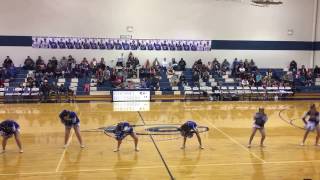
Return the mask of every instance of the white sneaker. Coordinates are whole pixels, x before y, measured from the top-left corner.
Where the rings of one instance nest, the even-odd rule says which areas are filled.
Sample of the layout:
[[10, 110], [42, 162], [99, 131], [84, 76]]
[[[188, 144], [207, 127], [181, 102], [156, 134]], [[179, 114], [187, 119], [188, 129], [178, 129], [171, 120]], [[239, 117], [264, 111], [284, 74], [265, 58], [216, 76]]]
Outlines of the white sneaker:
[[180, 149], [185, 149], [185, 146], [181, 146], [183, 147], [180, 147]]
[[204, 147], [203, 146], [199, 146], [200, 149], [204, 149]]
[[114, 149], [113, 152], [118, 152], [120, 150], [118, 149]]
[[18, 152], [20, 153], [23, 153], [24, 151], [22, 149]]
[[247, 147], [250, 148], [251, 148], [251, 144], [248, 144]]
[[300, 143], [300, 146], [304, 146], [305, 145], [302, 141], [302, 143]]
[[139, 148], [135, 148], [135, 151], [138, 152], [140, 151]]
[[64, 149], [68, 147], [68, 145], [66, 143], [63, 147]]
[[81, 144], [80, 147], [83, 148], [86, 146], [83, 144]]

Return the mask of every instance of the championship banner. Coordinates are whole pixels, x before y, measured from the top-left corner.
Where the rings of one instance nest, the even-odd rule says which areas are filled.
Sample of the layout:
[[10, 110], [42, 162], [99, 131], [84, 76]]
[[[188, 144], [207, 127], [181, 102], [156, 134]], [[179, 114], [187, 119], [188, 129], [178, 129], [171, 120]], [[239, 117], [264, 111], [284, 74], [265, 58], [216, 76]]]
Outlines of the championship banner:
[[33, 36], [32, 39], [32, 47], [35, 48], [58, 49], [88, 49], [111, 50], [125, 50], [158, 51], [210, 51], [211, 47], [211, 40], [181, 40], [159, 39], [132, 39], [124, 38], [126, 39], [118, 38], [91, 38], [69, 37], [47, 37]]

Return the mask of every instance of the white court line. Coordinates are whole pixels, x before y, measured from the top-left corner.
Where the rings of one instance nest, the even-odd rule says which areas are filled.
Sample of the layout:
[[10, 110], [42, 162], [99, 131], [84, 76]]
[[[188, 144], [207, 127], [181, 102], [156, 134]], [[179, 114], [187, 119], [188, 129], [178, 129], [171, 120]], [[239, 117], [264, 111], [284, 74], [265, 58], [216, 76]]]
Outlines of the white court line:
[[74, 133], [72, 130], [71, 135], [71, 137], [69, 139], [67, 143], [67, 147], [64, 148], [66, 149], [64, 149], [59, 161], [57, 166], [55, 172], [58, 172], [59, 169], [63, 160], [67, 149], [72, 139]]
[[[125, 170], [144, 169], [154, 169], [163, 168], [162, 164], [161, 166], [142, 166], [122, 168], [114, 168], [96, 169], [92, 169], [74, 170], [64, 171], [60, 171], [54, 172], [56, 171], [46, 172], [36, 172], [22, 173], [0, 174], [0, 176], [6, 176], [25, 175], [30, 175], [49, 174], [69, 173], [84, 172], [91, 172], [106, 171]], [[258, 165], [277, 164], [282, 164], [301, 163], [320, 163], [320, 160], [312, 160], [308, 161], [288, 161], [268, 162], [263, 163], [265, 162], [249, 163], [251, 162], [245, 163], [230, 163], [204, 164], [184, 165], [175, 165], [169, 167], [171, 168], [192, 167], [197, 167], [216, 166], [229, 166], [248, 165]]]
[[218, 128], [212, 123], [206, 120], [203, 121], [205, 121], [209, 124], [215, 129], [225, 136], [233, 142], [238, 145], [242, 148], [248, 152], [253, 156], [264, 163], [266, 163], [266, 161], [258, 156], [254, 153], [249, 150], [248, 149], [247, 147], [240, 143], [229, 135], [220, 129]]

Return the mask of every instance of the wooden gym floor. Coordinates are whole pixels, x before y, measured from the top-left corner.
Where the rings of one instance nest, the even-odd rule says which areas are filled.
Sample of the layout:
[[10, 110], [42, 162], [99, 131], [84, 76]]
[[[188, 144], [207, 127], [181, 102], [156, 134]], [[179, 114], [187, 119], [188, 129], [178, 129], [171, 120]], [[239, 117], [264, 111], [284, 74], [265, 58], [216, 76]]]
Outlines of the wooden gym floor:
[[[291, 179], [320, 179], [320, 147], [314, 147], [315, 133], [311, 134], [307, 141], [307, 146], [299, 146], [304, 132], [301, 128], [302, 124], [300, 118], [312, 102], [298, 101], [300, 102], [174, 102], [150, 103], [150, 111], [132, 112], [120, 112], [114, 111], [112, 103], [49, 104], [0, 104], [0, 119], [16, 119], [21, 126], [21, 131], [24, 153], [20, 155], [13, 139], [9, 141], [6, 153], [0, 155], [0, 179], [47, 179], [127, 179], [171, 179], [170, 175], [176, 179], [256, 179]], [[70, 109], [77, 112], [81, 120], [81, 131], [89, 130], [114, 124], [121, 120], [126, 120], [134, 124], [142, 125], [163, 124], [179, 124], [189, 119], [194, 119], [199, 124], [210, 128], [209, 132], [201, 133], [202, 138], [205, 149], [200, 151], [195, 137], [187, 141], [187, 146], [185, 150], [180, 149], [182, 139], [177, 136], [153, 136], [153, 143], [150, 136], [140, 136], [140, 152], [135, 152], [130, 137], [124, 142], [120, 152], [116, 154], [112, 151], [116, 144], [115, 140], [100, 132], [81, 132], [87, 148], [81, 149], [74, 134], [68, 148], [63, 149], [64, 129], [58, 118], [58, 113], [64, 109]], [[267, 136], [265, 149], [258, 147], [260, 136], [258, 133], [254, 141], [254, 146], [250, 149], [246, 148], [252, 125], [252, 117], [259, 106], [264, 106], [269, 117], [266, 127]]]

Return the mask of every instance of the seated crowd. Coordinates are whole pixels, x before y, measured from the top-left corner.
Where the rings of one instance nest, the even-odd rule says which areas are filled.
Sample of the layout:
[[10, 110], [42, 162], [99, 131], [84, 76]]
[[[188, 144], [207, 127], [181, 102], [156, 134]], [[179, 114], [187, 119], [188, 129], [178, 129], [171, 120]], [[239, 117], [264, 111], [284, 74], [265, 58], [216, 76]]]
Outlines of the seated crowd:
[[[168, 78], [171, 86], [200, 86], [200, 82], [209, 82], [211, 77], [217, 78], [227, 75], [236, 80], [235, 82], [242, 86], [292, 86], [296, 85], [305, 86], [313, 86], [315, 78], [320, 77], [320, 69], [317, 65], [314, 69], [306, 69], [303, 64], [299, 69], [296, 62], [292, 61], [289, 66], [288, 70], [280, 74], [271, 69], [266, 72], [262, 72], [256, 65], [254, 61], [245, 59], [244, 61], [235, 58], [231, 65], [226, 58], [221, 63], [216, 59], [207, 63], [203, 63], [201, 59], [195, 61], [192, 67], [192, 80], [188, 81], [185, 75], [187, 62], [182, 58], [178, 61], [173, 57], [170, 62], [164, 57], [160, 62], [156, 57], [153, 61], [147, 60], [141, 66], [139, 59], [130, 52], [127, 58], [123, 58], [123, 54], [117, 61], [115, 67], [108, 66], [102, 57], [99, 62], [95, 57], [90, 61], [84, 57], [79, 63], [70, 55], [67, 57], [63, 57], [59, 60], [54, 57], [45, 62], [40, 55], [35, 61], [29, 56], [25, 59], [23, 69], [28, 70], [27, 81], [21, 87], [25, 86], [30, 88], [39, 87], [44, 94], [48, 94], [49, 91], [70, 92], [71, 90], [61, 84], [61, 87], [54, 83], [59, 78], [82, 78], [86, 79], [83, 87], [85, 92], [90, 92], [90, 83], [97, 83], [98, 86], [109, 85], [113, 88], [123, 88], [128, 89], [145, 88], [149, 88], [153, 90], [159, 90], [161, 77], [164, 73]], [[0, 87], [4, 87], [4, 83], [10, 81], [15, 78], [17, 71], [11, 59], [8, 55], [3, 63], [3, 67], [0, 70]], [[95, 79], [97, 81], [89, 81]]]

